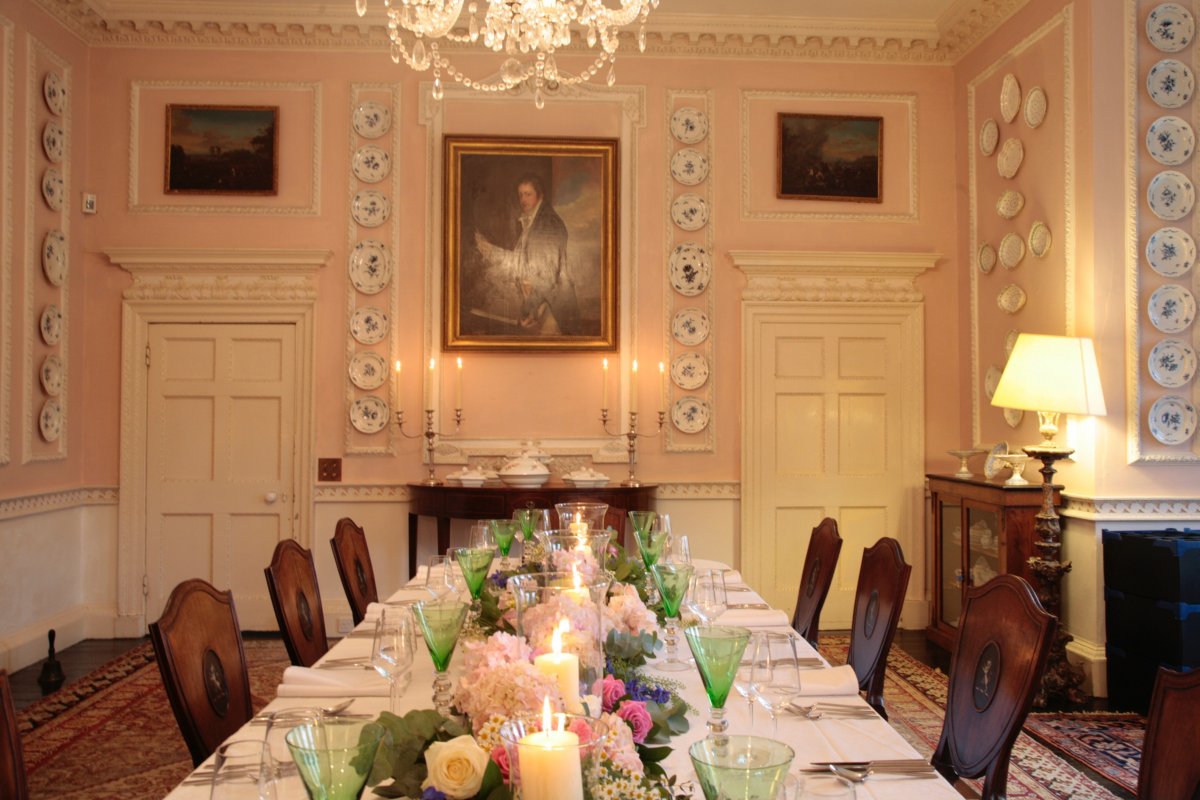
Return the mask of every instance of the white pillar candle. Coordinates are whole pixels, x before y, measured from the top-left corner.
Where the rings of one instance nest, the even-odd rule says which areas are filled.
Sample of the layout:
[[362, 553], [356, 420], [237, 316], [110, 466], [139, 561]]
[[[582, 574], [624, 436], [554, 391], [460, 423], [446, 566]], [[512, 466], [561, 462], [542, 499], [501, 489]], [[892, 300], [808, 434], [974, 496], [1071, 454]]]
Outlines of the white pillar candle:
[[394, 380], [395, 410], [402, 413], [403, 407], [403, 400], [401, 380], [401, 369], [402, 365], [400, 360], [394, 361]]
[[630, 392], [629, 411], [636, 414], [637, 408], [637, 388], [638, 362], [635, 358], [632, 362], [632, 366], [630, 382]]
[[659, 411], [665, 411], [667, 407], [668, 389], [664, 362], [660, 360], [659, 365], [661, 392]]
[[609, 396], [608, 373], [609, 366], [608, 359], [604, 358], [602, 361], [602, 409], [607, 409]]
[[555, 679], [563, 697], [566, 710], [571, 713], [580, 713], [582, 709], [579, 691], [579, 658], [574, 654], [562, 652], [562, 634], [570, 630], [569, 622], [565, 619], [560, 621], [552, 636], [552, 652], [537, 656], [534, 660], [535, 668], [541, 673]]
[[559, 730], [552, 730], [547, 696], [544, 707], [543, 731], [529, 734], [519, 740], [518, 745], [521, 796], [523, 800], [583, 800], [583, 791], [581, 763], [578, 750], [579, 738], [575, 733], [562, 729], [563, 721], [561, 716]]
[[455, 396], [455, 410], [463, 409], [463, 361], [461, 357], [457, 357], [457, 363], [456, 391]]
[[587, 536], [589, 529], [587, 524], [583, 519], [581, 513], [577, 512], [573, 521], [568, 526], [569, 533], [576, 536]]
[[433, 388], [436, 377], [436, 360], [430, 357], [429, 364], [429, 370], [427, 379], [425, 383], [424, 402], [425, 410], [431, 410], [433, 407]]

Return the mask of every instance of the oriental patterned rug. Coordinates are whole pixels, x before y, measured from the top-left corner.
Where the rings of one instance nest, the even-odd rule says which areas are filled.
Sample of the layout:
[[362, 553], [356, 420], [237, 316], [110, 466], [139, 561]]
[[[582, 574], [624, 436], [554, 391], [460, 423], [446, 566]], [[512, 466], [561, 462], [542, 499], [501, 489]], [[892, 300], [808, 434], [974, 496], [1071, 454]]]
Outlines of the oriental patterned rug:
[[1088, 767], [1129, 792], [1131, 796], [1136, 794], [1139, 762], [1144, 740], [1146, 719], [1140, 713], [1074, 712], [1070, 713], [1036, 713], [1030, 715], [1024, 727], [1025, 732], [1057, 752], [1084, 762]]

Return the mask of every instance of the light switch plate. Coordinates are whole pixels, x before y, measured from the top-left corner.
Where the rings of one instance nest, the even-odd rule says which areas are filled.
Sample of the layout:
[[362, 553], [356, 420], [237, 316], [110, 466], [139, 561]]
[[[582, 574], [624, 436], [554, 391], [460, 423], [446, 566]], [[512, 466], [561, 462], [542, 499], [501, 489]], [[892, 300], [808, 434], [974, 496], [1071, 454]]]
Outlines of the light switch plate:
[[95, 194], [86, 192], [82, 194], [82, 200], [81, 207], [84, 214], [97, 214], [97, 198]]

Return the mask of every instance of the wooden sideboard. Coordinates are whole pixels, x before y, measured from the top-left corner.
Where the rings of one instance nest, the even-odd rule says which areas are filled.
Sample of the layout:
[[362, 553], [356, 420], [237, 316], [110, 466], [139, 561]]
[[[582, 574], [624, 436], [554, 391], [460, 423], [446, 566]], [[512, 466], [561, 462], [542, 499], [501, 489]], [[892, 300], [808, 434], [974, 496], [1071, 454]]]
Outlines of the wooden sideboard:
[[408, 520], [408, 542], [409, 578], [416, 574], [416, 562], [418, 518], [423, 515], [437, 518], [437, 547], [439, 553], [445, 553], [449, 546], [451, 519], [491, 519], [511, 517], [514, 510], [525, 508], [553, 508], [555, 503], [593, 501], [610, 505], [606, 522], [623, 537], [628, 510], [655, 510], [656, 484], [646, 484], [634, 487], [617, 485], [594, 488], [581, 488], [552, 482], [538, 488], [521, 488], [505, 486], [466, 487], [446, 484], [432, 485], [409, 482], [410, 510]]

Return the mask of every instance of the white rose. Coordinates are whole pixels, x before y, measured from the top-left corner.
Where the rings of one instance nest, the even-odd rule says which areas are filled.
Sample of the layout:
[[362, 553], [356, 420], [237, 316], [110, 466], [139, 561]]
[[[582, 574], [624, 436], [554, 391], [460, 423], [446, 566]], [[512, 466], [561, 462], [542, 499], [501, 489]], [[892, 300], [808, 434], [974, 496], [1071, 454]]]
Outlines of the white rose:
[[428, 776], [422, 784], [422, 789], [432, 787], [446, 795], [451, 800], [465, 800], [478, 794], [490, 758], [489, 754], [477, 745], [472, 736], [463, 735], [445, 742], [436, 742], [430, 745], [425, 754]]

